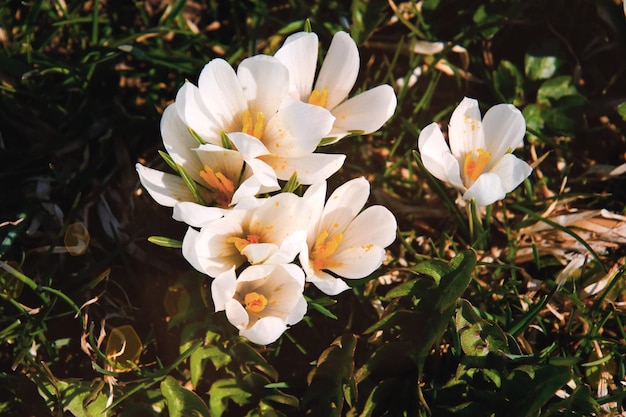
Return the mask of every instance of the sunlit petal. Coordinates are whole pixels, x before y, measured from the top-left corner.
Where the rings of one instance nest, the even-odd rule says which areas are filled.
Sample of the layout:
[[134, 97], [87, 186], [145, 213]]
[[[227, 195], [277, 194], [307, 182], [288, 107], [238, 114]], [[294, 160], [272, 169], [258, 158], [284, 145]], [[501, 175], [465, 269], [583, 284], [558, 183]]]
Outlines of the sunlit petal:
[[319, 91], [328, 90], [328, 96], [325, 108], [332, 109], [345, 100], [352, 89], [357, 78], [360, 64], [359, 52], [355, 42], [346, 32], [337, 32], [334, 36], [323, 63], [314, 88]]
[[289, 87], [289, 72], [287, 68], [275, 58], [267, 55], [257, 55], [249, 58], [244, 59], [238, 67], [237, 74], [247, 101], [248, 110], [253, 114], [260, 112], [264, 114], [267, 119], [271, 118], [277, 111], [284, 96], [288, 93]]
[[187, 201], [194, 201], [194, 196], [181, 178], [178, 176], [149, 168], [137, 163], [136, 168], [142, 185], [148, 192], [153, 199], [159, 204], [168, 207], [174, 207], [177, 203]]
[[193, 227], [201, 227], [213, 221], [222, 217], [226, 212], [226, 210], [218, 207], [210, 207], [201, 205], [194, 202], [182, 202], [175, 205], [174, 206], [172, 218], [175, 220], [183, 222]]
[[[220, 127], [216, 121], [212, 118], [202, 99], [199, 89], [194, 85], [186, 81], [176, 94], [176, 102], [169, 106], [175, 106], [179, 117], [183, 123], [194, 131], [203, 139], [209, 143], [220, 144]], [[185, 132], [189, 138], [185, 143], [180, 145], [189, 149], [198, 144], [188, 132]]]
[[288, 37], [281, 48], [275, 53], [275, 57], [288, 68], [290, 75], [290, 81], [293, 91], [294, 97], [306, 102], [311, 93], [317, 64], [318, 46], [318, 38], [315, 33], [305, 32], [299, 32]]
[[183, 167], [195, 181], [200, 181], [199, 173], [202, 168], [201, 164], [195, 153], [192, 149], [198, 146], [198, 142], [192, 137], [187, 128], [178, 115], [175, 102], [166, 108], [162, 116], [161, 121], [160, 128], [164, 146], [167, 152], [175, 162]]
[[[490, 108], [485, 114], [482, 122], [485, 139], [485, 144], [486, 150], [490, 152], [492, 161], [496, 161], [508, 152], [515, 150], [523, 141], [526, 127], [524, 118], [522, 114], [517, 108], [510, 104], [499, 104]], [[486, 169], [489, 170], [493, 164], [489, 164]]]
[[291, 158], [284, 158], [272, 155], [263, 157], [264, 161], [273, 168], [278, 179], [287, 181], [296, 172], [298, 180], [301, 184], [307, 185], [323, 181], [327, 179], [342, 167], [346, 156], [341, 154], [331, 154], [314, 153], [303, 156]]
[[236, 291], [237, 282], [234, 267], [216, 276], [211, 285], [211, 293], [216, 312], [224, 310], [228, 301], [232, 299]]
[[504, 190], [507, 193], [513, 190], [532, 173], [532, 168], [524, 161], [511, 154], [507, 154], [498, 160], [495, 166], [491, 170], [491, 172], [499, 176]]
[[501, 180], [497, 174], [489, 173], [483, 173], [477, 180], [463, 195], [463, 200], [468, 200], [475, 199], [477, 206], [486, 206], [504, 198], [506, 194], [505, 190], [503, 188]]
[[451, 151], [456, 158], [460, 159], [468, 152], [481, 148], [485, 149], [484, 133], [482, 128], [480, 111], [477, 100], [465, 97], [454, 111], [451, 117], [448, 131]]
[[281, 319], [277, 317], [268, 317], [264, 317], [257, 321], [255, 325], [248, 329], [239, 331], [241, 335], [247, 338], [252, 342], [261, 345], [267, 345], [277, 340], [287, 328], [286, 323]]

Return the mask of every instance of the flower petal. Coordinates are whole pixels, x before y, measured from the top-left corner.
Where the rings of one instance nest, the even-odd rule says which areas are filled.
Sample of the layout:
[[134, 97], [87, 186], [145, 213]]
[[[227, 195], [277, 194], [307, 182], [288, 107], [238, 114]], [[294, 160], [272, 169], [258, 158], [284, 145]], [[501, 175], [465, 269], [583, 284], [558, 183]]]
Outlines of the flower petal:
[[240, 132], [228, 133], [228, 137], [238, 151], [242, 154], [244, 158], [255, 158], [264, 155], [270, 154], [269, 150], [266, 147], [263, 143], [253, 136]]
[[377, 205], [369, 207], [359, 214], [349, 225], [344, 232], [344, 238], [338, 249], [339, 251], [344, 245], [351, 246], [365, 246], [374, 245], [384, 247], [388, 246], [395, 241], [396, 237], [397, 222], [393, 214], [384, 206]]
[[258, 112], [262, 112], [267, 120], [275, 115], [283, 99], [289, 93], [289, 71], [280, 61], [273, 57], [265, 55], [257, 55], [252, 57], [244, 59], [238, 67], [237, 72], [237, 76], [240, 80], [241, 86], [246, 97], [249, 111], [254, 115]]
[[490, 172], [499, 176], [504, 190], [507, 193], [513, 190], [531, 174], [532, 168], [524, 161], [511, 154], [506, 154], [497, 162]]
[[179, 176], [162, 172], [142, 165], [137, 162], [136, 168], [142, 185], [148, 192], [153, 199], [159, 204], [168, 207], [174, 207], [178, 202], [194, 201], [194, 196], [184, 182]]
[[499, 175], [492, 173], [483, 173], [478, 178], [474, 184], [463, 194], [463, 199], [468, 200], [475, 199], [477, 206], [486, 206], [504, 198], [506, 194], [503, 188]]
[[200, 182], [201, 179], [198, 174], [202, 167], [195, 153], [192, 149], [197, 147], [198, 143], [188, 131], [186, 126], [178, 115], [176, 102], [166, 108], [161, 119], [160, 128], [164, 146], [167, 152], [175, 162], [183, 167], [195, 181]]
[[324, 208], [321, 220], [316, 231], [316, 236], [325, 231], [328, 232], [329, 236], [333, 236], [338, 233], [343, 233], [348, 226], [359, 213], [366, 203], [370, 193], [370, 183], [363, 177], [359, 177], [351, 180], [338, 187], [329, 197]]
[[298, 157], [311, 153], [316, 149], [322, 138], [326, 136], [333, 126], [335, 118], [329, 111], [321, 107], [301, 102], [287, 96], [280, 107], [279, 111], [267, 124], [262, 140], [271, 154], [284, 157]]
[[314, 88], [319, 91], [328, 90], [328, 96], [325, 108], [332, 109], [345, 100], [352, 89], [357, 78], [360, 64], [359, 52], [355, 41], [345, 32], [337, 32], [334, 36], [321, 68]]
[[[226, 149], [220, 146], [209, 144], [204, 144], [196, 148], [195, 151], [203, 166], [207, 166], [211, 168], [214, 173], [220, 173], [233, 182], [235, 186], [237, 185], [244, 165], [244, 158], [242, 154], [235, 150]], [[206, 184], [204, 180], [202, 184]]]
[[256, 322], [250, 329], [240, 330], [240, 335], [245, 337], [254, 343], [261, 345], [267, 345], [277, 340], [287, 328], [285, 322], [279, 318], [275, 317], [263, 317]]
[[247, 260], [252, 264], [258, 264], [262, 263], [267, 259], [279, 249], [277, 245], [272, 243], [258, 243], [247, 245], [241, 252], [242, 255], [246, 256]]
[[293, 233], [283, 240], [280, 245], [279, 249], [265, 260], [265, 263], [272, 264], [288, 264], [293, 261], [298, 254], [306, 247], [306, 234], [304, 230], [300, 230]]
[[225, 310], [227, 318], [232, 325], [240, 329], [240, 333], [249, 325], [250, 319], [248, 314], [244, 307], [237, 300], [231, 299], [226, 302], [224, 310]]
[[432, 123], [421, 130], [418, 140], [418, 147], [420, 151], [420, 155], [425, 168], [434, 176], [441, 181], [446, 182], [461, 190], [465, 190], [460, 175], [460, 169], [458, 161], [452, 154], [437, 123]]
[[[198, 134], [203, 139], [209, 143], [219, 144], [221, 142], [220, 133], [220, 128], [216, 121], [212, 118], [205, 106], [201, 96], [200, 91], [196, 86], [186, 81], [177, 93], [175, 102], [177, 113], [182, 122]], [[187, 148], [196, 147], [198, 143], [191, 137], [192, 141], [187, 141]], [[185, 133], [190, 136], [188, 132]]]
[[182, 202], [175, 205], [172, 216], [174, 220], [183, 222], [192, 227], [202, 227], [211, 222], [224, 216], [227, 210], [217, 207], [209, 207], [198, 204], [194, 202]]
[[218, 58], [210, 61], [203, 69], [200, 74], [198, 82], [198, 87], [203, 101], [206, 108], [221, 129], [227, 133], [241, 130], [241, 115], [248, 108], [245, 95], [239, 80], [235, 72], [228, 62], [222, 59]]
[[[482, 122], [485, 138], [485, 142], [486, 150], [490, 152], [491, 161], [497, 161], [505, 154], [514, 150], [523, 142], [526, 126], [524, 118], [522, 114], [517, 108], [510, 104], [499, 104], [490, 108], [486, 113]], [[488, 165], [486, 170], [490, 170], [490, 165]]]
[[336, 136], [338, 139], [327, 144], [333, 143], [353, 131], [359, 131], [368, 134], [378, 130], [395, 112], [397, 101], [393, 88], [388, 85], [381, 85], [376, 87], [355, 96], [342, 103], [333, 109], [332, 113], [336, 118], [335, 122], [331, 131], [328, 135], [330, 138]]
[[298, 181], [302, 184], [307, 185], [323, 181], [327, 179], [341, 168], [346, 156], [341, 154], [332, 154], [312, 153], [304, 156], [289, 158], [285, 158], [273, 155], [261, 157], [265, 162], [273, 168], [278, 179], [287, 181], [296, 172]]
[[218, 275], [211, 284], [211, 293], [216, 312], [224, 310], [228, 301], [232, 299], [236, 292], [237, 282], [234, 268], [232, 268]]
[[350, 246], [337, 251], [333, 256], [333, 266], [328, 268], [332, 272], [342, 277], [350, 279], [356, 279], [366, 277], [380, 267], [385, 258], [385, 251], [382, 247], [373, 245], [362, 245], [358, 246]]
[[290, 75], [290, 82], [293, 96], [302, 101], [307, 101], [311, 93], [317, 64], [318, 46], [318, 37], [315, 33], [305, 32], [299, 32], [288, 37], [281, 48], [274, 55], [280, 62], [288, 68]]
[[319, 290], [328, 295], [334, 296], [350, 288], [344, 281], [338, 278], [334, 277], [326, 272], [321, 271], [313, 275], [307, 277], [307, 281], [315, 285]]
[[480, 148], [485, 149], [485, 145], [484, 134], [482, 126], [480, 111], [477, 100], [465, 97], [454, 111], [451, 117], [448, 131], [451, 153], [459, 160], [465, 157], [466, 153]]

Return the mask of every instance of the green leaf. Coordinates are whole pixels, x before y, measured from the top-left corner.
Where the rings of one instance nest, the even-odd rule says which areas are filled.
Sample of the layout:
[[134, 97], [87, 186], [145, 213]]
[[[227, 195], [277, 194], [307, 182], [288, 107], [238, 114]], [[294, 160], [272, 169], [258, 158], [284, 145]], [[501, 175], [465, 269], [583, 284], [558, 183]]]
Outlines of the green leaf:
[[150, 236], [149, 238], [148, 236], [148, 241], [156, 245], [169, 248], [173, 248], [178, 249], [182, 248], [182, 241], [177, 240], [162, 236]]
[[526, 76], [532, 80], [538, 80], [547, 79], [553, 77], [564, 62], [563, 55], [559, 42], [553, 38], [538, 44], [531, 46], [525, 56], [524, 61], [524, 67]]
[[508, 342], [507, 336], [497, 325], [482, 318], [478, 315], [471, 304], [466, 300], [461, 300], [461, 306], [457, 310], [456, 319], [455, 319], [457, 331], [459, 335], [462, 349], [465, 354], [471, 356], [485, 356], [491, 353], [498, 354], [509, 353]]
[[219, 379], [212, 384], [208, 394], [209, 394], [209, 405], [212, 417], [221, 417], [226, 410], [228, 405], [228, 401], [230, 400], [241, 406], [247, 404], [251, 394], [240, 387], [235, 378], [229, 378], [227, 379]]
[[560, 76], [548, 79], [541, 84], [537, 93], [537, 102], [541, 104], [550, 104], [552, 100], [558, 100], [566, 96], [579, 95], [578, 91], [572, 81], [572, 76]]
[[195, 199], [197, 203], [202, 205], [206, 205], [206, 203], [200, 194], [196, 183], [186, 171], [182, 165], [176, 163], [176, 168], [179, 174], [183, 180], [185, 184], [191, 192]]
[[299, 180], [298, 182], [297, 172], [294, 172], [284, 186], [282, 190], [282, 192], [289, 193], [293, 193], [300, 185]]
[[624, 103], [619, 104], [617, 108], [619, 114], [622, 118], [622, 119], [626, 121], [626, 102], [622, 102]]
[[450, 261], [449, 265], [451, 269], [441, 277], [440, 286], [441, 296], [437, 304], [438, 310], [442, 312], [454, 304], [461, 296], [471, 281], [471, 277], [476, 263], [476, 255], [472, 250], [468, 250], [459, 253]]
[[197, 349], [190, 357], [190, 369], [191, 381], [194, 388], [196, 387], [204, 371], [206, 362], [209, 359], [215, 368], [216, 369], [221, 369], [232, 361], [232, 359], [228, 353], [223, 350], [218, 346], [204, 346]]
[[302, 399], [305, 414], [320, 416], [339, 416], [343, 407], [344, 400], [354, 399], [356, 395], [356, 385], [354, 379], [354, 353], [356, 346], [356, 337], [352, 334], [347, 334], [336, 339], [320, 356], [317, 362], [317, 367], [310, 372], [308, 379], [309, 386]]
[[494, 86], [496, 89], [503, 97], [506, 102], [511, 102], [518, 107], [522, 104], [524, 96], [524, 80], [521, 71], [511, 62], [503, 59], [499, 64], [494, 74]]
[[85, 382], [68, 380], [55, 380], [54, 382], [46, 381], [41, 381], [38, 385], [39, 389], [39, 393], [49, 406], [52, 411], [60, 402], [64, 411], [68, 411], [77, 417], [99, 417], [103, 415], [106, 407], [107, 397], [100, 389], [96, 389], [90, 384]]
[[170, 417], [210, 417], [211, 415], [205, 402], [195, 393], [182, 387], [173, 377], [167, 376], [160, 384], [161, 392], [165, 398]]

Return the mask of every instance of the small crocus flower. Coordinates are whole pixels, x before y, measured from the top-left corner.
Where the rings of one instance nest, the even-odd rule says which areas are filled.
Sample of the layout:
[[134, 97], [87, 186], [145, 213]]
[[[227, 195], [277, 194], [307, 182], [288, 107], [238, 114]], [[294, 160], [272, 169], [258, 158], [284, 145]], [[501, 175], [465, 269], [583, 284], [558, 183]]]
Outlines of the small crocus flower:
[[424, 128], [419, 136], [418, 146], [423, 164], [430, 173], [440, 180], [448, 183], [460, 191], [464, 200], [474, 200], [478, 206], [486, 206], [504, 198], [506, 194], [515, 188], [532, 173], [532, 168], [525, 162], [514, 156], [511, 151], [522, 144], [525, 131], [525, 122], [520, 110], [509, 104], [499, 104], [488, 110], [482, 121], [477, 101], [466, 96], [452, 114], [448, 131], [449, 147], [438, 125], [433, 123]]
[[199, 77], [198, 86], [186, 82], [177, 94], [176, 101], [178, 113], [183, 122], [203, 141], [220, 146], [223, 134], [227, 134], [235, 148], [262, 146], [266, 151], [256, 157], [271, 166], [280, 180], [288, 180], [295, 172], [301, 184], [308, 184], [326, 179], [342, 166], [345, 156], [317, 154], [313, 153], [321, 139], [329, 132], [336, 118], [326, 109], [296, 100], [288, 96], [290, 71], [273, 56], [258, 55], [243, 60], [236, 71], [223, 59], [214, 59], [205, 66]]
[[323, 145], [331, 144], [354, 132], [366, 134], [376, 131], [393, 115], [398, 101], [392, 87], [388, 85], [378, 86], [348, 99], [349, 94], [357, 80], [360, 64], [359, 52], [356, 43], [346, 32], [338, 32], [334, 36], [314, 84], [318, 52], [318, 37], [315, 33], [299, 32], [288, 37], [281, 48], [276, 52], [275, 57], [289, 69], [292, 95], [302, 101], [328, 109], [336, 117], [331, 131], [326, 136]]
[[375, 271], [385, 259], [385, 248], [395, 240], [397, 224], [394, 215], [384, 206], [373, 206], [361, 211], [368, 199], [370, 190], [368, 181], [361, 177], [347, 182], [335, 190], [324, 205], [326, 190], [326, 182], [317, 184], [309, 188], [303, 197], [310, 209], [312, 220], [307, 235], [307, 247], [300, 254], [300, 262], [306, 274], [306, 279], [328, 295], [335, 295], [347, 289], [347, 284], [341, 279], [337, 278], [331, 274], [350, 279], [363, 278]]
[[307, 303], [303, 296], [304, 282], [304, 275], [301, 269], [292, 263], [282, 265], [256, 265], [250, 266], [243, 270], [237, 278], [234, 267], [218, 275], [212, 283], [211, 291], [216, 311], [225, 311], [229, 322], [239, 329], [239, 334], [259, 345], [266, 345], [276, 341], [289, 326], [298, 323], [303, 317], [307, 309]]
[[199, 231], [189, 228], [183, 239], [183, 255], [191, 265], [199, 271], [214, 277], [232, 267], [239, 267], [245, 263], [256, 264], [266, 263], [273, 264], [290, 263], [295, 258], [302, 248], [306, 239], [306, 227], [309, 220], [308, 211], [302, 198], [290, 193], [281, 193], [263, 200], [258, 200], [258, 204], [251, 208], [241, 208], [237, 206], [219, 219], [213, 221]]
[[173, 218], [191, 225], [199, 227], [222, 216], [227, 209], [245, 199], [253, 197], [260, 193], [274, 191], [280, 189], [273, 169], [256, 157], [267, 152], [262, 145], [250, 146], [242, 143], [239, 150], [228, 149], [208, 143], [200, 145], [193, 137], [178, 115], [176, 109], [177, 104], [173, 103], [165, 109], [161, 121], [161, 130], [164, 146], [172, 160], [182, 168], [195, 182], [199, 197], [206, 206], [200, 203], [180, 176], [166, 173], [137, 164], [136, 167], [142, 184], [158, 204], [174, 208]]

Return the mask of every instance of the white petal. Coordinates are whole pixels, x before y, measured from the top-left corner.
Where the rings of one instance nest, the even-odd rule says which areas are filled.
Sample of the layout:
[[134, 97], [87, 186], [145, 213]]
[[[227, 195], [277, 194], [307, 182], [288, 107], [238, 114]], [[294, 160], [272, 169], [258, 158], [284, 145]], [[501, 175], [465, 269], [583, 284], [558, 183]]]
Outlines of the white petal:
[[267, 55], [256, 55], [242, 61], [237, 70], [237, 76], [240, 80], [241, 86], [246, 97], [248, 109], [255, 116], [258, 112], [262, 112], [268, 121], [277, 111], [283, 99], [287, 94], [289, 90], [289, 70], [275, 58]]
[[281, 48], [275, 53], [275, 57], [288, 68], [290, 75], [290, 82], [294, 96], [302, 101], [307, 101], [311, 93], [314, 78], [317, 64], [318, 46], [318, 38], [315, 33], [299, 32], [288, 37]]
[[225, 309], [226, 314], [227, 318], [231, 324], [239, 329], [241, 334], [242, 329], [245, 329], [249, 324], [249, 316], [247, 312], [243, 306], [237, 300], [231, 299], [226, 302]]
[[321, 92], [325, 87], [328, 91], [328, 98], [325, 108], [332, 109], [345, 100], [352, 89], [357, 78], [360, 64], [359, 52], [355, 42], [346, 32], [337, 32], [334, 36], [330, 46], [326, 55], [315, 85], [315, 89]]
[[279, 249], [265, 260], [265, 263], [272, 264], [288, 264], [293, 261], [298, 254], [306, 247], [306, 232], [302, 230], [295, 232], [282, 241]]
[[[202, 99], [199, 89], [194, 85], [186, 81], [177, 93], [175, 102], [177, 113], [184, 124], [193, 130], [203, 139], [209, 143], [219, 144], [221, 142], [220, 131], [220, 127], [207, 110]], [[191, 137], [192, 142], [188, 141], [187, 148], [198, 146], [196, 140]]]
[[177, 164], [181, 165], [195, 181], [200, 182], [201, 179], [198, 174], [202, 167], [195, 153], [192, 149], [198, 147], [198, 142], [192, 137], [187, 128], [178, 115], [176, 103], [167, 107], [162, 115], [160, 128], [164, 146], [167, 152]]
[[[310, 186], [303, 195], [303, 202], [308, 208], [308, 213], [309, 219], [307, 219], [308, 228], [307, 229], [307, 243], [311, 246], [313, 245], [317, 236], [315, 234], [319, 222], [320, 222], [326, 198], [326, 193], [327, 185], [326, 181], [323, 181]], [[301, 264], [306, 265], [306, 262]], [[308, 257], [308, 252], [306, 256]]]
[[485, 149], [485, 145], [484, 134], [481, 121], [480, 109], [477, 100], [465, 97], [454, 111], [451, 117], [448, 132], [451, 152], [459, 160], [464, 157], [466, 153], [480, 148]]
[[272, 243], [278, 246], [290, 235], [299, 230], [306, 230], [305, 220], [301, 215], [301, 198], [291, 193], [281, 193], [267, 199], [263, 204], [252, 212], [250, 220], [250, 233], [259, 236], [259, 241], [265, 243]]
[[365, 178], [361, 177], [349, 181], [337, 188], [329, 197], [324, 208], [321, 220], [316, 231], [318, 235], [324, 231], [328, 232], [329, 236], [333, 236], [338, 233], [343, 233], [344, 231], [362, 209], [369, 198], [370, 190], [370, 184]]
[[259, 159], [247, 159], [246, 162], [251, 171], [253, 176], [257, 179], [263, 190], [262, 192], [266, 192], [275, 191], [280, 189], [277, 180], [276, 174], [270, 165]]
[[[508, 151], [513, 151], [523, 142], [526, 126], [524, 118], [522, 114], [517, 108], [510, 104], [499, 104], [490, 108], [485, 115], [482, 122], [485, 138], [486, 145], [486, 150], [490, 152], [491, 161], [498, 161]], [[489, 164], [486, 170], [490, 170]]]
[[183, 256], [194, 268], [200, 272], [205, 273], [205, 265], [202, 259], [201, 260], [196, 251], [197, 239], [200, 233], [194, 229], [189, 227], [183, 239], [182, 246], [182, 252]]
[[211, 222], [224, 216], [227, 210], [217, 207], [210, 207], [201, 205], [194, 202], [181, 202], [174, 205], [173, 216], [172, 214], [173, 219], [183, 222], [193, 227], [202, 227]]
[[268, 122], [262, 140], [271, 154], [283, 157], [296, 157], [308, 154], [315, 150], [323, 137], [325, 137], [332, 128], [335, 118], [329, 111], [321, 107], [305, 103], [286, 97], [281, 106], [278, 113]]
[[421, 131], [418, 140], [418, 147], [420, 151], [420, 155], [425, 168], [435, 177], [444, 182], [447, 182], [460, 189], [464, 189], [460, 175], [460, 168], [458, 162], [451, 152], [446, 142], [440, 129], [436, 123], [432, 123]]
[[240, 132], [233, 132], [228, 135], [230, 140], [236, 148], [243, 156], [245, 158], [255, 158], [260, 156], [269, 154], [270, 152], [263, 143], [253, 136]]
[[247, 108], [247, 104], [245, 95], [235, 72], [228, 62], [220, 58], [211, 60], [203, 69], [199, 77], [198, 84], [202, 99], [206, 108], [222, 130], [228, 133], [234, 131], [240, 130], [241, 126], [241, 115]]
[[262, 157], [274, 170], [278, 179], [288, 181], [295, 171], [300, 183], [306, 185], [324, 181], [340, 169], [342, 166], [346, 156], [341, 154], [332, 154], [312, 153], [307, 155], [293, 158], [285, 158], [272, 155]]
[[301, 321], [306, 313], [308, 305], [304, 297], [300, 296], [296, 305], [291, 312], [284, 321], [289, 325], [293, 325]]
[[338, 264], [328, 268], [328, 269], [338, 275], [345, 278], [354, 279], [362, 278], [367, 276], [376, 270], [381, 265], [385, 258], [385, 250], [378, 246], [372, 245], [352, 246], [340, 249], [332, 257], [332, 262]]
[[277, 340], [287, 328], [287, 327], [284, 321], [276, 317], [263, 317], [254, 324], [251, 328], [244, 330], [240, 330], [240, 335], [245, 337], [254, 343], [261, 345], [267, 345]]
[[479, 176], [477, 180], [463, 195], [463, 200], [468, 200], [475, 199], [477, 206], [486, 206], [504, 198], [506, 194], [502, 186], [501, 178], [497, 174], [491, 173], [484, 173]]
[[[202, 164], [208, 166], [216, 173], [220, 173], [233, 182], [235, 186], [237, 185], [244, 165], [244, 158], [242, 154], [237, 151], [223, 148], [223, 147], [210, 144], [204, 144], [195, 149], [197, 155]], [[202, 184], [206, 184], [203, 180]]]
[[137, 163], [136, 168], [142, 185], [148, 192], [153, 199], [159, 204], [168, 207], [172, 207], [181, 202], [195, 200], [193, 195], [182, 179], [178, 176], [149, 168]]
[[351, 246], [358, 246], [356, 245], [367, 246], [372, 245], [386, 247], [395, 241], [396, 237], [397, 222], [393, 214], [385, 206], [370, 206], [362, 212], [353, 220], [345, 231], [343, 240], [338, 249], [341, 249], [344, 245]]
[[524, 161], [511, 154], [506, 154], [497, 162], [490, 172], [499, 176], [504, 190], [507, 193], [513, 190], [531, 174], [532, 168]]
[[315, 285], [319, 290], [328, 295], [334, 296], [350, 288], [343, 280], [334, 277], [326, 272], [321, 271], [313, 276], [307, 277], [307, 281], [309, 281]]
[[352, 131], [362, 131], [364, 135], [378, 130], [395, 112], [397, 101], [395, 94], [392, 87], [388, 85], [381, 85], [353, 97], [344, 102], [332, 110], [332, 113], [336, 118], [333, 128], [328, 136], [332, 138], [335, 134], [340, 135], [345, 135]]
[[249, 244], [242, 250], [241, 254], [245, 256], [252, 265], [262, 263], [267, 259], [273, 254], [278, 251], [278, 247], [276, 244], [268, 243], [259, 243], [255, 244]]
[[216, 312], [224, 310], [228, 301], [232, 300], [236, 292], [237, 284], [235, 272], [235, 268], [232, 268], [218, 275], [213, 281], [211, 285], [211, 293]]

